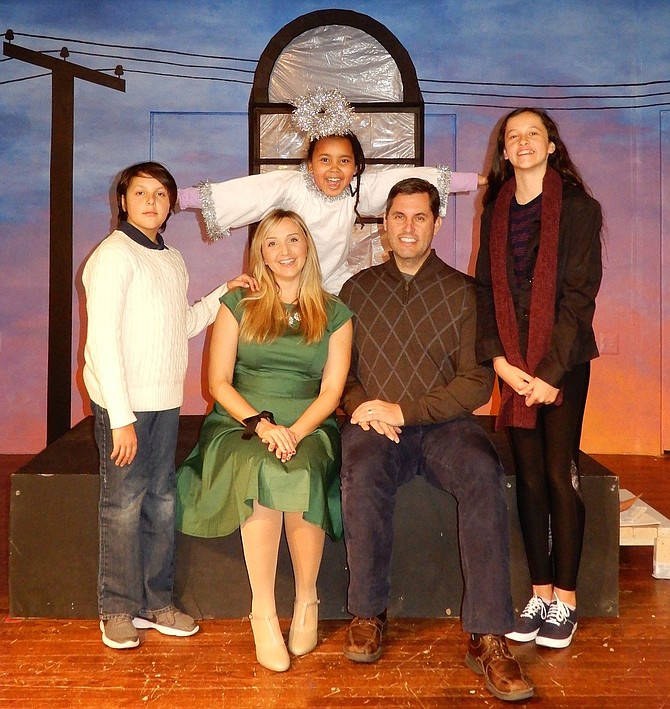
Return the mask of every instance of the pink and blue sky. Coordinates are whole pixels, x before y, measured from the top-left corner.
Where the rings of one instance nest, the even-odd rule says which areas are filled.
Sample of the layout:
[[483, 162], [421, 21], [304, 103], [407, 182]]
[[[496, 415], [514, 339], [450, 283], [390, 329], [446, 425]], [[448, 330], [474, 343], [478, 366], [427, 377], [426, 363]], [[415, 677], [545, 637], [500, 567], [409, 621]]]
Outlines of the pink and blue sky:
[[[426, 103], [428, 161], [450, 161], [460, 171], [486, 171], [494, 123], [510, 108], [521, 105], [542, 105], [556, 118], [572, 156], [605, 211], [606, 269], [596, 315], [596, 331], [605, 352], [594, 364], [582, 448], [590, 452], [657, 454], [670, 447], [670, 411], [667, 310], [669, 304], [670, 156], [670, 4], [664, 0], [591, 2], [527, 3], [514, 0], [307, 2], [212, 0], [110, 2], [5, 0], [0, 11], [0, 29], [13, 29], [17, 46], [56, 53], [67, 45], [71, 62], [97, 69], [125, 66], [126, 93], [79, 81], [75, 86], [73, 376], [71, 421], [75, 423], [89, 413], [80, 375], [82, 344], [80, 271], [86, 256], [116, 223], [109, 192], [114, 177], [125, 165], [151, 158], [165, 162], [182, 185], [247, 173], [246, 114], [255, 63], [273, 36], [285, 25], [306, 12], [331, 8], [356, 10], [384, 24], [407, 49], [415, 65]], [[46, 71], [12, 59], [0, 64], [0, 453], [36, 452], [45, 446], [48, 303], [49, 178], [52, 80]], [[246, 233], [236, 233], [227, 243], [205, 244], [196, 215], [189, 211], [172, 217], [165, 238], [182, 251], [191, 275], [192, 300], [240, 271]], [[477, 247], [481, 195], [461, 195], [450, 202], [456, 221], [440, 242], [440, 255], [460, 269], [471, 272]], [[203, 413], [209, 405], [202, 392], [204, 334], [193, 340], [183, 413]], [[442, 135], [455, 135], [455, 145], [444, 145]], [[437, 95], [434, 90], [464, 92]]]

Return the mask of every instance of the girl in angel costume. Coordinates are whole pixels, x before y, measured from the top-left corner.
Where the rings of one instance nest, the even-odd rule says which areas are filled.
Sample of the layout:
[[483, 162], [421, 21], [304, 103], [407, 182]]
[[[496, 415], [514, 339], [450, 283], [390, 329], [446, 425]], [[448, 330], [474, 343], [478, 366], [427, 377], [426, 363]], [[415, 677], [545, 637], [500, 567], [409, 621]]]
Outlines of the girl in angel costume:
[[229, 234], [229, 229], [254, 224], [274, 208], [294, 211], [304, 219], [314, 239], [321, 266], [324, 289], [336, 295], [343, 284], [357, 269], [348, 262], [353, 226], [360, 215], [376, 216], [383, 211], [390, 188], [400, 180], [410, 177], [420, 177], [437, 186], [441, 200], [441, 216], [446, 215], [447, 199], [450, 192], [469, 192], [486, 183], [486, 178], [476, 173], [458, 173], [445, 166], [427, 167], [393, 168], [365, 173], [365, 156], [358, 138], [349, 129], [353, 119], [353, 109], [339, 91], [319, 88], [296, 100], [292, 120], [295, 127], [307, 133], [310, 140], [307, 155], [299, 170], [279, 170], [237, 178], [218, 183], [204, 182], [198, 186], [178, 190], [180, 209], [201, 208], [209, 238], [215, 240]]

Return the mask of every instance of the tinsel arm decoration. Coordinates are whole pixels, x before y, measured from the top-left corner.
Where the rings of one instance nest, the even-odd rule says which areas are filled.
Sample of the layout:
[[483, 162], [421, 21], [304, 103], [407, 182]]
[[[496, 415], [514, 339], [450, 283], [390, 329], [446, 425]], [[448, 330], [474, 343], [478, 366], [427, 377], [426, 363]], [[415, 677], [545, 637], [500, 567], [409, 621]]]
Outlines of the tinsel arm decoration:
[[221, 228], [216, 219], [216, 211], [212, 193], [212, 189], [211, 182], [205, 181], [198, 184], [201, 206], [201, 213], [204, 220], [208, 238], [212, 241], [216, 241], [224, 237], [230, 236], [230, 229], [225, 229]]
[[452, 170], [447, 166], [441, 165], [437, 165], [436, 168], [438, 172], [437, 181], [437, 187], [440, 199], [439, 215], [442, 217], [446, 217], [448, 198], [451, 188], [451, 180]]

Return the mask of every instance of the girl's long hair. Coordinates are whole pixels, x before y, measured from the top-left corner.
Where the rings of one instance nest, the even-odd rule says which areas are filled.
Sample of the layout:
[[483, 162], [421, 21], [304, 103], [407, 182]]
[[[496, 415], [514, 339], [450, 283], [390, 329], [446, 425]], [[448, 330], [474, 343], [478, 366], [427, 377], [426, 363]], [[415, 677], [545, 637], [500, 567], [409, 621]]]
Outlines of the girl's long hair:
[[265, 239], [282, 220], [290, 219], [305, 236], [307, 243], [307, 254], [305, 264], [300, 275], [296, 311], [299, 317], [299, 329], [306, 343], [309, 344], [320, 341], [326, 331], [327, 319], [326, 306], [331, 297], [322, 287], [322, 276], [315, 245], [311, 235], [303, 219], [296, 213], [290, 210], [274, 209], [262, 219], [252, 238], [249, 250], [249, 263], [251, 274], [258, 282], [259, 290], [248, 295], [242, 299], [241, 304], [244, 310], [240, 323], [240, 337], [243, 341], [260, 343], [272, 341], [279, 337], [285, 332], [287, 325], [287, 314], [279, 296], [279, 290], [273, 274], [264, 261], [262, 253], [262, 246]]
[[561, 139], [556, 122], [542, 109], [531, 107], [524, 107], [513, 110], [501, 120], [498, 130], [491, 168], [488, 177], [488, 187], [482, 202], [487, 205], [495, 200], [503, 184], [514, 175], [514, 170], [509, 161], [504, 158], [506, 126], [510, 119], [526, 112], [533, 113], [539, 117], [548, 133], [549, 141], [553, 142], [555, 146], [554, 152], [548, 156], [548, 165], [556, 170], [560, 175], [563, 181], [575, 186], [590, 194], [589, 190], [582, 178], [579, 171], [572, 161], [566, 146]]

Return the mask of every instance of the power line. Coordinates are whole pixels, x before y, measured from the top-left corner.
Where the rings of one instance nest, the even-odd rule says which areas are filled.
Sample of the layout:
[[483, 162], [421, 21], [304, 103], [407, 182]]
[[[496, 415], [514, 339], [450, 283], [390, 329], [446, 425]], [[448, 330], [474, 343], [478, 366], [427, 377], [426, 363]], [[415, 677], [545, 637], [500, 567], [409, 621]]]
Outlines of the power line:
[[[476, 102], [476, 98], [491, 98], [503, 101], [518, 99], [528, 101], [591, 101], [628, 100], [631, 104], [611, 106], [594, 105], [580, 106], [552, 106], [552, 110], [606, 110], [660, 107], [670, 105], [667, 101], [639, 104], [640, 100], [670, 95], [670, 88], [666, 91], [621, 94], [613, 93], [597, 93], [553, 96], [549, 95], [534, 95], [479, 91], [464, 91], [452, 89], [433, 89], [425, 88], [422, 93], [432, 96], [456, 96], [472, 98], [472, 102], [426, 101], [426, 105], [477, 108], [514, 108], [514, 106]], [[458, 80], [418, 79], [423, 84], [449, 86], [493, 87], [501, 91], [512, 88], [537, 89], [633, 89], [670, 84], [670, 79], [625, 83], [567, 83], [563, 84], [547, 83], [524, 83]], [[119, 45], [69, 38], [16, 32], [14, 36], [30, 37], [34, 39], [58, 41], [121, 50], [128, 50], [188, 57], [194, 59], [210, 59], [257, 64], [257, 60], [229, 56], [205, 54], [158, 48], [129, 45]], [[114, 53], [92, 52], [73, 50], [73, 54], [96, 57], [113, 58], [124, 62], [153, 64], [211, 71], [233, 72], [253, 75], [255, 70], [206, 64], [193, 64], [162, 59], [122, 56]], [[204, 76], [129, 68], [124, 66], [125, 73], [200, 81], [211, 81], [251, 85], [254, 81], [226, 77]], [[41, 78], [44, 73], [21, 78], [0, 81], [1, 85]], [[43, 50], [45, 54], [58, 52], [60, 50]]]
[[39, 78], [50, 75], [50, 72], [45, 72], [47, 73], [38, 74], [10, 80], [0, 81], [0, 85], [20, 82], [32, 79]]
[[[124, 67], [124, 73], [183, 79], [188, 80], [233, 83], [244, 85], [252, 85], [254, 81], [221, 77], [196, 76], [164, 72], [158, 72], [136, 69], [131, 69]], [[639, 97], [631, 96], [608, 97], [604, 96], [569, 96], [559, 97], [516, 95], [479, 94], [470, 94], [466, 92], [424, 92], [428, 93], [457, 93], [468, 96], [484, 96], [506, 99], [516, 98], [534, 102], [540, 100], [571, 100], [616, 98], [620, 99], [627, 98], [634, 101]], [[645, 104], [640, 104], [608, 106], [552, 106], [552, 110], [578, 110], [582, 111], [648, 108], [665, 106], [670, 105], [670, 101]], [[519, 106], [484, 103], [440, 101], [425, 101], [426, 106], [437, 106], [479, 108], [513, 109]], [[38, 74], [10, 80], [0, 81], [0, 86], [43, 77], [49, 74]], [[670, 92], [660, 92], [641, 96], [640, 98], [651, 97], [658, 95], [666, 95]], [[113, 71], [115, 68], [105, 68], [97, 70], [102, 72]]]
[[[667, 91], [631, 94], [602, 94], [598, 95], [592, 94], [563, 95], [559, 96], [537, 95], [531, 96], [535, 100], [565, 100], [588, 99], [598, 100], [611, 99], [628, 99], [647, 98], [670, 95], [670, 87]], [[471, 96], [506, 99], [517, 98], [521, 99], [528, 98], [528, 94], [507, 94], [476, 92], [446, 91], [423, 91], [424, 94]]]
[[[485, 86], [523, 88], [636, 88], [670, 83], [670, 79], [639, 82], [598, 83], [555, 83], [501, 82], [462, 80], [453, 80], [419, 78], [420, 82], [448, 85]], [[120, 45], [82, 40], [71, 38], [15, 32], [14, 35], [39, 39], [68, 42], [117, 49], [124, 49], [169, 54], [197, 58], [244, 62], [257, 64], [258, 60], [232, 56], [206, 54], [159, 48], [130, 45]], [[152, 61], [137, 58], [136, 61]], [[111, 56], [102, 54], [98, 56]]]
[[146, 70], [128, 69], [124, 68], [124, 74], [140, 74], [158, 76], [175, 78], [193, 80], [199, 80], [220, 82], [235, 83], [248, 85], [252, 85], [253, 81], [221, 77], [211, 77], [199, 76], [185, 75], [163, 72], [155, 72]]
[[116, 54], [89, 52], [78, 50], [73, 50], [69, 54], [76, 55], [100, 57], [117, 59], [121, 61], [136, 62], [174, 66], [185, 68], [194, 68], [212, 70], [222, 70], [253, 75], [255, 70], [230, 67], [222, 67], [214, 65], [190, 64], [179, 62], [173, 62], [165, 60], [148, 59], [124, 56]]
[[550, 84], [528, 83], [512, 83], [490, 82], [451, 80], [427, 79], [421, 79], [420, 77], [419, 81], [429, 83], [453, 84], [479, 86], [489, 86], [537, 88], [624, 88], [628, 87], [630, 88], [670, 83], [670, 79], [666, 80], [657, 80], [645, 82], [621, 83], [581, 84]]
[[183, 56], [195, 57], [233, 61], [249, 62], [257, 65], [257, 60], [238, 57], [234, 57], [186, 52], [156, 48], [127, 45], [119, 45], [81, 40], [70, 38], [14, 32], [15, 36], [29, 37], [36, 39], [44, 39], [95, 46], [106, 47], [116, 49], [126, 49], [151, 52], [173, 54]]
[[[660, 107], [670, 105], [670, 101], [645, 104], [621, 105], [613, 106], [552, 106], [550, 111], [595, 111], [618, 110]], [[453, 107], [484, 108], [489, 108], [510, 110], [520, 107], [517, 105], [506, 105], [475, 103], [430, 102], [426, 101], [425, 105]], [[525, 96], [526, 101], [535, 101], [534, 97]]]

